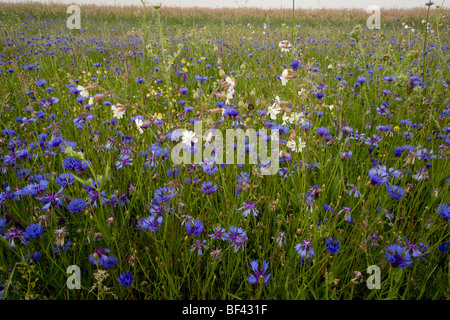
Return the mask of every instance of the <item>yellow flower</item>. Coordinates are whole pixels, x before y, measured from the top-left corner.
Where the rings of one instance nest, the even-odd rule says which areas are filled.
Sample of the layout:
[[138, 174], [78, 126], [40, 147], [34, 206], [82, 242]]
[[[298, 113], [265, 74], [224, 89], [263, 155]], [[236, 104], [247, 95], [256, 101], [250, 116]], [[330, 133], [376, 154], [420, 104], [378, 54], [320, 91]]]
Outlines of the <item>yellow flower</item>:
[[395, 126], [393, 129], [396, 131], [397, 131], [401, 128], [399, 126]]

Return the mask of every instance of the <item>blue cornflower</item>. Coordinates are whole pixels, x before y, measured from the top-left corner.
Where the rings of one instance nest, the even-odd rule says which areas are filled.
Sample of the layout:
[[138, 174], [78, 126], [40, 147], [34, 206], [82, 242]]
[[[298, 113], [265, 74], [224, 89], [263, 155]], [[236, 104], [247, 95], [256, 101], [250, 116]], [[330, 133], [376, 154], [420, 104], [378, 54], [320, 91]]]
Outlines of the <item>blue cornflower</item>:
[[405, 193], [405, 191], [400, 187], [393, 185], [389, 185], [385, 187], [388, 192], [390, 197], [395, 200], [400, 200], [404, 198], [403, 196]]
[[328, 238], [326, 241], [327, 247], [326, 247], [328, 250], [330, 254], [339, 253], [340, 251], [339, 244], [341, 243], [332, 238]]
[[117, 279], [120, 284], [126, 287], [127, 287], [131, 286], [133, 279], [132, 273], [131, 272], [128, 272], [120, 274], [120, 277]]
[[446, 204], [439, 204], [437, 208], [435, 210], [436, 213], [440, 214], [442, 218], [447, 219], [449, 222], [450, 220], [450, 206]]
[[203, 227], [203, 223], [199, 220], [194, 220], [190, 222], [192, 223], [186, 223], [185, 227], [187, 232], [189, 233], [193, 233], [195, 236], [199, 236], [203, 231], [204, 225]]
[[13, 136], [17, 133], [14, 130], [10, 129], [4, 129], [3, 128], [2, 133], [5, 135], [9, 137]]
[[389, 175], [387, 171], [385, 166], [380, 166], [382, 167], [377, 167], [373, 168], [368, 171], [368, 175], [370, 179], [371, 184], [379, 186], [379, 185], [383, 185], [387, 183], [389, 178]]
[[320, 127], [316, 128], [317, 135], [318, 133], [322, 138], [322, 136], [326, 136], [329, 135], [330, 132], [329, 131], [326, 127]]
[[55, 178], [56, 183], [58, 183], [61, 187], [65, 187], [68, 185], [69, 185], [73, 184], [74, 180], [74, 178], [72, 174], [70, 173], [62, 173]]
[[68, 209], [73, 213], [79, 212], [80, 211], [84, 209], [88, 204], [85, 203], [84, 199], [78, 198], [76, 198], [71, 200], [68, 206]]
[[263, 266], [261, 270], [259, 268], [259, 264], [257, 260], [254, 260], [250, 262], [251, 266], [254, 274], [250, 274], [250, 275], [247, 279], [249, 283], [255, 284], [259, 282], [260, 281], [264, 281], [264, 285], [268, 286], [267, 285], [267, 281], [268, 282], [271, 275], [271, 274], [266, 275], [269, 263], [264, 260], [263, 262]]
[[393, 267], [403, 268], [413, 263], [413, 261], [411, 261], [410, 254], [405, 248], [400, 246], [396, 244], [387, 247], [386, 252], [386, 257]]
[[44, 231], [42, 227], [38, 224], [31, 224], [31, 225], [27, 227], [25, 231], [24, 236], [29, 239], [32, 238], [38, 238]]
[[105, 262], [107, 263], [109, 259], [109, 257], [103, 253], [109, 253], [112, 251], [108, 248], [104, 248], [106, 249], [98, 249], [94, 250], [94, 253], [90, 254], [89, 257], [89, 261], [93, 264], [99, 266], [103, 266]]
[[139, 83], [139, 84], [144, 82], [145, 80], [145, 79], [141, 77], [137, 77], [139, 78], [136, 78], [136, 82]]
[[137, 223], [137, 227], [138, 229], [149, 230], [153, 232], [156, 232], [160, 228], [163, 221], [163, 217], [161, 216], [151, 215], [153, 216], [145, 217], [141, 218]]
[[213, 186], [213, 182], [209, 181], [204, 181], [202, 185], [202, 189], [201, 191], [205, 194], [210, 194], [215, 192], [218, 188], [218, 187], [215, 183]]

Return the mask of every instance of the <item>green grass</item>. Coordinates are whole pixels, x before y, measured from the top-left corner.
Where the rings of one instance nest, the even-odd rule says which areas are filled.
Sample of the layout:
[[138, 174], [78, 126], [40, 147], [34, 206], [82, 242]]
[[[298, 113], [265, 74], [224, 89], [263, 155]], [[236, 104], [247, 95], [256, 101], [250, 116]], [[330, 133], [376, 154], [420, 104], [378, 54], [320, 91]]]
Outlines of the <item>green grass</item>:
[[[113, 7], [81, 6], [82, 30], [67, 30], [65, 6], [49, 6], [0, 4], [0, 62], [0, 129], [13, 129], [22, 142], [16, 149], [29, 149], [32, 160], [16, 159], [14, 166], [5, 166], [0, 178], [1, 185], [8, 184], [12, 192], [33, 182], [17, 178], [17, 169], [29, 169], [31, 175], [50, 174], [48, 193], [60, 190], [54, 178], [67, 171], [85, 180], [101, 174], [109, 179], [100, 185], [107, 198], [127, 194], [130, 204], [88, 206], [78, 213], [70, 213], [66, 199], [58, 209], [41, 210], [43, 203], [29, 194], [19, 201], [6, 199], [0, 206], [0, 218], [11, 217], [2, 233], [41, 222], [46, 230], [26, 245], [17, 241], [12, 249], [5, 237], [0, 241], [0, 282], [6, 299], [209, 299], [449, 299], [449, 254], [437, 248], [450, 240], [449, 222], [434, 211], [440, 203], [449, 205], [448, 117], [448, 41], [447, 10], [430, 9], [429, 21], [433, 32], [427, 36], [424, 50], [427, 10], [382, 10], [381, 30], [362, 28], [359, 42], [349, 35], [357, 24], [364, 26], [369, 15], [362, 11], [296, 11], [293, 30], [290, 10], [185, 10], [165, 7], [159, 11], [132, 7], [121, 10]], [[176, 143], [163, 136], [177, 128], [194, 130], [189, 118], [199, 118], [206, 129], [215, 123], [224, 134], [234, 120], [207, 112], [216, 107], [219, 77], [219, 66], [236, 81], [233, 102], [247, 128], [264, 129], [266, 121], [282, 124], [282, 113], [274, 120], [256, 113], [269, 108], [277, 95], [291, 111], [301, 112], [313, 126], [309, 131], [293, 125], [280, 137], [280, 150], [290, 152], [283, 143], [293, 131], [307, 146], [279, 167], [289, 167], [290, 177], [259, 175], [255, 165], [227, 165], [210, 176], [199, 167], [194, 175], [188, 166], [178, 165], [179, 173], [174, 179], [165, 173], [172, 165], [170, 151]], [[29, 147], [41, 133], [57, 136], [77, 143], [92, 166], [80, 173], [62, 168], [65, 155], [58, 145], [53, 156]], [[165, 204], [173, 209], [156, 233], [136, 228], [138, 219], [149, 216], [148, 205], [155, 199], [154, 190], [163, 187], [177, 188], [177, 195]], [[392, 200], [383, 186], [372, 186], [367, 173], [373, 166], [370, 158], [403, 172], [402, 178], [390, 181], [407, 191], [403, 200]], [[398, 240], [403, 244], [405, 240], [429, 245], [427, 253], [402, 270], [387, 262], [386, 248]], [[428, 161], [407, 162], [407, 152], [396, 158], [395, 147], [407, 145], [434, 150], [427, 181], [412, 178]], [[240, 227], [248, 233], [245, 249], [235, 252], [228, 241], [214, 240], [207, 236], [216, 227]], [[102, 87], [89, 92], [109, 94], [87, 111], [69, 91], [68, 85], [77, 81], [83, 88], [96, 82]], [[248, 283], [252, 260], [269, 262], [267, 286]], [[377, 134], [382, 138], [370, 155], [365, 140], [338, 138], [342, 127], [349, 125], [367, 138]], [[146, 160], [141, 155], [157, 143], [169, 152], [169, 158], [142, 172]], [[106, 247], [118, 261], [112, 269], [98, 268], [89, 261], [89, 254]], [[163, 124], [153, 125], [140, 134], [130, 118], [142, 114], [147, 120], [160, 112]], [[301, 58], [303, 66], [284, 87], [277, 78], [294, 58]], [[66, 227], [72, 248], [59, 254], [53, 253], [56, 239], [54, 231]], [[309, 264], [303, 264], [294, 247], [305, 239], [312, 241], [315, 254]], [[81, 268], [81, 290], [68, 290], [66, 269], [73, 264]], [[133, 164], [117, 170], [114, 165], [127, 143], [120, 137], [129, 135]], [[369, 290], [366, 285], [368, 266], [377, 264], [381, 271], [381, 289]], [[77, 180], [63, 191], [68, 200], [88, 197], [86, 187]], [[201, 236], [186, 233], [183, 215], [190, 215], [205, 225]], [[102, 102], [133, 104], [115, 124], [111, 108]], [[10, 136], [0, 135], [0, 159], [3, 164], [12, 153]], [[238, 210], [245, 201], [253, 201], [260, 214], [244, 216]], [[314, 186], [322, 188], [310, 212], [305, 194]], [[201, 193], [202, 182], [211, 180], [220, 187], [211, 196]], [[325, 242], [330, 236], [340, 242], [340, 253], [329, 254]], [[293, 31], [294, 49], [284, 54], [278, 46], [280, 40], [290, 39]], [[45, 118], [22, 126], [17, 117], [34, 118], [39, 109], [45, 112]], [[122, 272], [132, 272], [132, 287], [123, 287], [117, 280]], [[247, 172], [250, 180], [236, 195], [237, 174]], [[89, 113], [94, 116], [80, 131], [72, 121]], [[207, 240], [203, 255], [189, 251], [196, 240]], [[22, 261], [25, 255], [39, 251], [42, 257], [32, 265]], [[315, 132], [317, 127], [327, 127], [332, 138], [327, 142]], [[349, 184], [358, 186], [363, 196], [359, 199], [349, 195]], [[376, 108], [388, 101], [389, 116], [377, 114]], [[345, 221], [346, 213], [336, 214], [346, 206], [351, 207], [352, 224]], [[108, 277], [99, 284], [94, 275], [99, 270], [107, 270]], [[39, 102], [54, 96], [60, 101], [46, 108]], [[280, 247], [276, 240], [280, 231], [286, 234], [286, 242]], [[413, 86], [410, 76], [419, 76], [425, 85]], [[376, 232], [381, 239], [371, 247], [369, 237]], [[109, 150], [104, 146], [113, 135], [117, 143]], [[378, 133], [376, 126], [391, 125], [390, 131]], [[367, 82], [355, 88], [358, 76], [366, 76]], [[180, 116], [185, 106], [194, 106], [194, 112]], [[45, 87], [35, 86], [38, 78], [48, 81]], [[174, 68], [186, 71], [186, 80], [175, 72]], [[209, 78], [204, 84], [195, 80], [196, 75]], [[418, 126], [403, 126], [400, 120], [408, 120]], [[210, 254], [221, 249], [220, 262]], [[397, 77], [393, 83], [382, 81], [387, 76]], [[201, 181], [196, 185], [185, 182], [195, 177]], [[402, 23], [415, 27], [416, 31], [406, 31]], [[32, 64], [40, 69], [28, 70], [20, 68]], [[325, 203], [335, 208], [333, 212], [323, 210]], [[347, 151], [354, 153], [348, 160], [341, 155]], [[414, 135], [410, 140], [404, 138], [405, 130]], [[185, 86], [188, 90], [184, 97], [178, 91]], [[313, 91], [325, 93], [319, 101]], [[389, 210], [394, 218], [386, 219], [385, 210]], [[364, 277], [353, 281], [357, 270]], [[146, 80], [141, 85], [135, 81], [138, 76]], [[337, 75], [348, 83], [340, 86]], [[326, 90], [314, 87], [319, 84], [326, 85]], [[312, 162], [319, 168], [305, 167]]]

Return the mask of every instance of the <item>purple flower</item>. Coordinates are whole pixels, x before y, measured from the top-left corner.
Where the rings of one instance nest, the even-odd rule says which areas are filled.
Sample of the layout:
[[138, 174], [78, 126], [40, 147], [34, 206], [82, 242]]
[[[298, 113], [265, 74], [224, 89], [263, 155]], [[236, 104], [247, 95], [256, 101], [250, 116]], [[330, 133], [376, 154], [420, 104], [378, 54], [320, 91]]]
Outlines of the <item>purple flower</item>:
[[243, 215], [245, 217], [247, 217], [249, 213], [253, 213], [254, 216], [257, 216], [259, 212], [256, 208], [254, 203], [251, 201], [247, 201], [249, 202], [244, 202], [242, 207], [237, 210], [238, 211], [244, 210]]
[[250, 262], [251, 266], [254, 274], [250, 274], [250, 275], [247, 279], [249, 283], [255, 284], [259, 282], [260, 281], [264, 281], [264, 285], [268, 286], [267, 285], [267, 283], [271, 275], [271, 274], [266, 275], [269, 263], [264, 260], [263, 262], [263, 266], [261, 270], [259, 268], [259, 264], [257, 260], [254, 260]]
[[118, 170], [122, 168], [124, 166], [131, 166], [133, 165], [132, 161], [134, 160], [128, 155], [121, 155], [119, 158], [119, 162], [118, 160], [115, 164], [116, 170]]
[[192, 252], [196, 250], [198, 251], [198, 255], [202, 255], [203, 251], [201, 250], [208, 250], [208, 248], [206, 245], [205, 246], [206, 240], [200, 241], [201, 240], [196, 240], [192, 247], [190, 251]]
[[302, 243], [295, 245], [295, 247], [294, 247], [297, 252], [302, 258], [306, 258], [308, 259], [314, 257], [315, 254], [313, 248], [312, 249], [312, 244], [309, 240], [305, 239]]
[[234, 247], [234, 252], [236, 253], [241, 247], [243, 251], [244, 249], [247, 238], [246, 232], [241, 228], [238, 228], [232, 225], [229, 229], [228, 233], [225, 233], [224, 238], [225, 241], [229, 241], [232, 242], [231, 248], [232, 247]]
[[213, 233], [208, 235], [208, 237], [215, 239], [222, 240], [224, 240], [225, 230], [226, 229], [221, 227], [217, 227], [213, 229]]
[[4, 234], [4, 238], [9, 241], [9, 245], [11, 248], [15, 248], [15, 242], [18, 241], [22, 242], [24, 245], [28, 245], [28, 243], [27, 239], [22, 230], [21, 230], [14, 227], [13, 228], [8, 231], [8, 232]]

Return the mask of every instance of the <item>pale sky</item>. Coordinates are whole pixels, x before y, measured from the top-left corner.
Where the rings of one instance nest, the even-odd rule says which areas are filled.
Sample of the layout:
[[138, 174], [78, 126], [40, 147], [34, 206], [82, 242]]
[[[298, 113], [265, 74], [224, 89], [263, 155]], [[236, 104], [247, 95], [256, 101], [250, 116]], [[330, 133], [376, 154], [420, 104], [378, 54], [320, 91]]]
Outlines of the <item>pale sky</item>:
[[[376, 5], [382, 8], [402, 8], [425, 7], [424, 4], [429, 0], [295, 0], [295, 8], [355, 8], [366, 9], [371, 5]], [[208, 7], [212, 8], [229, 7], [254, 7], [267, 9], [270, 8], [292, 8], [292, 0], [145, 0], [152, 4], [157, 3], [161, 3], [165, 6], [192, 7]], [[142, 6], [140, 0], [52, 0], [53, 3], [72, 4], [89, 4], [132, 5]], [[0, 2], [22, 2], [19, 0], [0, 0]], [[50, 0], [35, 0], [33, 1], [48, 3]], [[444, 1], [436, 0], [434, 2], [439, 5]], [[447, 7], [446, 2], [444, 7]]]

